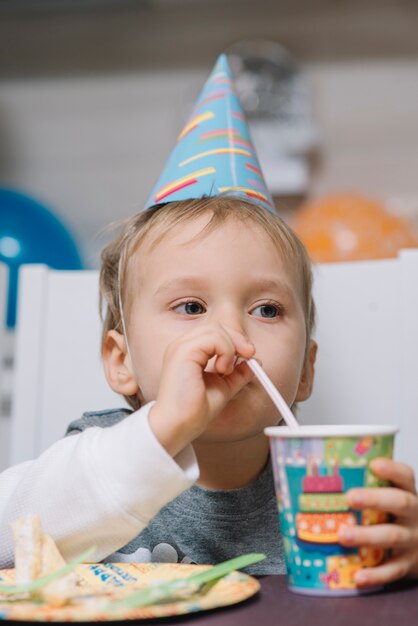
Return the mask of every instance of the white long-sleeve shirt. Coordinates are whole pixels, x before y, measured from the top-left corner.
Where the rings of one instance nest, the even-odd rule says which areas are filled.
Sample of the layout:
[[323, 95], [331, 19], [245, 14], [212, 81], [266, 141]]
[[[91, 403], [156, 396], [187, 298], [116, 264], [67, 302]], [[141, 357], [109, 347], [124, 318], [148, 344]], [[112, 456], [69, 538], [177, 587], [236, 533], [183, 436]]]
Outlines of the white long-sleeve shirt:
[[149, 403], [111, 428], [92, 427], [81, 433], [57, 441], [38, 458], [12, 467], [0, 474], [0, 568], [13, 566], [13, 544], [9, 523], [30, 513], [39, 514], [44, 532], [52, 535], [64, 557], [69, 560], [94, 544], [98, 547], [92, 559], [100, 560], [124, 546], [146, 527], [159, 510], [193, 484], [200, 474], [192, 446], [188, 446], [173, 459], [158, 442], [149, 425], [148, 415], [153, 403]]

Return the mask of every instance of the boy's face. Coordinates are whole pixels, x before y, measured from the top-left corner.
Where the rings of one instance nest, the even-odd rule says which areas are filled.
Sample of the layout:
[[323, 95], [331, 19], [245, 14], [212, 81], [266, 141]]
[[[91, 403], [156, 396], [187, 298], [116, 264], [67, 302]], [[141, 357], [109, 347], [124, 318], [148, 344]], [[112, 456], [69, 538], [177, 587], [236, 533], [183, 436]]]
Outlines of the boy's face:
[[[156, 399], [165, 350], [173, 340], [197, 327], [214, 322], [241, 332], [251, 340], [256, 348], [255, 357], [261, 360], [264, 369], [290, 405], [309, 396], [313, 374], [314, 347], [312, 351], [311, 363], [304, 367], [306, 334], [300, 287], [291, 269], [287, 267], [268, 235], [254, 223], [244, 223], [232, 218], [205, 237], [190, 244], [191, 239], [198, 234], [210, 219], [208, 215], [177, 227], [154, 248], [150, 250], [151, 239], [143, 243], [133, 259], [128, 277], [130, 300], [127, 328], [128, 341], [133, 362], [133, 375], [140, 389], [142, 401], [147, 402]], [[280, 419], [277, 410], [255, 378], [225, 408], [200, 438], [201, 441], [236, 441], [258, 435], [265, 426], [277, 424]], [[206, 369], [210, 371], [214, 365], [212, 358]]]

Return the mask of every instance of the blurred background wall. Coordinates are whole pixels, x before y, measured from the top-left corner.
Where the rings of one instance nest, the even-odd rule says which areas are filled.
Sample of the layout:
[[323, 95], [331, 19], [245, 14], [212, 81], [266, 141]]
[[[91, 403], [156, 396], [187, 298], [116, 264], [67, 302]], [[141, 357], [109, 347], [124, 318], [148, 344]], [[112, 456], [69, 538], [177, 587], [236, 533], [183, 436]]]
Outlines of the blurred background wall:
[[[354, 258], [356, 245], [365, 258], [396, 255], [397, 248], [405, 246], [405, 238], [400, 241], [396, 225], [391, 226], [395, 248], [387, 255], [388, 225], [375, 206], [360, 200], [363, 194], [397, 215], [409, 217], [418, 227], [418, 1], [407, 0], [0, 0], [0, 259], [10, 264], [9, 303], [14, 302], [19, 263], [26, 262], [25, 244], [41, 246], [45, 263], [52, 255], [52, 238], [39, 220], [35, 225], [35, 205], [13, 204], [9, 190], [15, 190], [45, 205], [64, 225], [78, 247], [85, 267], [97, 268], [100, 249], [111, 236], [105, 225], [141, 209], [218, 55], [242, 41], [264, 40], [282, 45], [296, 61], [307, 82], [312, 108], [313, 149], [296, 162], [296, 185], [291, 172], [271, 159], [269, 173], [282, 179], [274, 197], [282, 215], [299, 219], [302, 203], [345, 191], [353, 195], [323, 204], [321, 217], [313, 211], [302, 229], [318, 225], [320, 246], [324, 247], [324, 232], [333, 233], [338, 241], [326, 243], [321, 260]], [[0, 345], [0, 470], [7, 465], [13, 367], [13, 321]], [[272, 125], [266, 134], [264, 146], [279, 153], [286, 122], [276, 135]], [[370, 237], [357, 246], [365, 231], [363, 217], [369, 214]], [[58, 234], [49, 212], [42, 216]], [[258, 150], [263, 170], [265, 155]], [[40, 261], [35, 254], [29, 261]]]
[[[67, 224], [79, 244], [87, 267], [97, 267], [99, 249], [110, 235], [98, 234], [109, 222], [122, 218], [141, 208], [218, 54], [242, 39], [265, 39], [282, 44], [299, 61], [308, 78], [312, 92], [313, 112], [319, 136], [319, 151], [312, 164], [308, 186], [303, 195], [309, 197], [342, 190], [359, 191], [390, 204], [394, 210], [414, 216], [418, 213], [418, 3], [411, 0], [204, 0], [72, 1], [0, 0], [0, 186], [12, 187], [39, 199]], [[300, 197], [283, 197], [284, 206], [296, 207]]]

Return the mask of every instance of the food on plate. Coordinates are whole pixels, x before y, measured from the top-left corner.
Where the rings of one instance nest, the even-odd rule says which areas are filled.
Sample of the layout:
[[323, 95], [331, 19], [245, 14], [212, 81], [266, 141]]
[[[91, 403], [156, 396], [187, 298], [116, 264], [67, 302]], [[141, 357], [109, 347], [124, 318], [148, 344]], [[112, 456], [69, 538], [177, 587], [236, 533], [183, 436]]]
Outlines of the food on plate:
[[[51, 536], [47, 534], [43, 534], [39, 517], [35, 515], [30, 515], [11, 524], [14, 538], [15, 552], [15, 581], [17, 585], [30, 583], [38, 579], [53, 573], [65, 566], [66, 562]], [[79, 594], [79, 588], [86, 583], [74, 571], [72, 571], [37, 590], [30, 592], [30, 596], [42, 600], [53, 606], [63, 606], [74, 596]]]

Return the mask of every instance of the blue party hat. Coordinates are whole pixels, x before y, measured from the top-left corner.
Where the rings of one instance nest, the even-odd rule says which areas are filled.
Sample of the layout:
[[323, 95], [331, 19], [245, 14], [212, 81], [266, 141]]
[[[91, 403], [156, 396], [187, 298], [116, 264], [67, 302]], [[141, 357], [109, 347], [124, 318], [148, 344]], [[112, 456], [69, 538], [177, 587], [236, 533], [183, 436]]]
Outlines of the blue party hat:
[[256, 201], [270, 211], [274, 210], [273, 202], [266, 186], [239, 99], [233, 87], [231, 71], [226, 56], [221, 54], [201, 93], [186, 125], [180, 134], [176, 144], [146, 204], [146, 208], [162, 203], [219, 195], [226, 192], [238, 194]]

